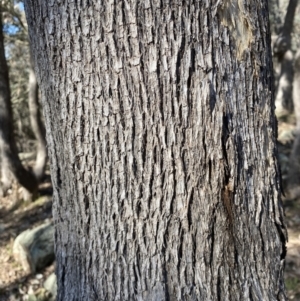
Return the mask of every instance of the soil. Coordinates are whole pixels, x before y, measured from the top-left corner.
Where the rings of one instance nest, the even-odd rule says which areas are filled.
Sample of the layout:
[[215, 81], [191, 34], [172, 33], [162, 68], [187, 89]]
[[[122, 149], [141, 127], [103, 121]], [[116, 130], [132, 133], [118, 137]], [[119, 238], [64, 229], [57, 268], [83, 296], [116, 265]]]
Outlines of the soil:
[[[9, 191], [7, 196], [1, 198], [0, 207], [0, 296], [0, 301], [16, 301], [23, 300], [42, 301], [50, 300], [50, 295], [44, 292], [43, 284], [47, 278], [54, 270], [54, 263], [33, 275], [27, 274], [22, 268], [20, 264], [15, 261], [12, 252], [14, 239], [23, 231], [33, 228], [52, 219], [51, 209], [52, 205], [51, 189], [50, 178], [49, 175], [39, 188], [39, 197], [33, 202], [27, 202], [21, 201], [21, 188], [18, 188], [16, 185]], [[35, 297], [43, 295], [43, 299]]]
[[[33, 275], [29, 275], [24, 272], [22, 268], [14, 259], [12, 253], [12, 248], [14, 240], [18, 234], [27, 229], [35, 227], [51, 218], [51, 190], [50, 178], [49, 176], [39, 188], [40, 196], [33, 202], [27, 202], [15, 201], [20, 199], [19, 194], [19, 189], [15, 187], [11, 190], [9, 195], [0, 199], [0, 295], [0, 301], [35, 300], [50, 300], [46, 297], [41, 298], [37, 297], [43, 289], [43, 284], [46, 279], [54, 270], [54, 264]], [[287, 246], [287, 251], [285, 273], [285, 283], [289, 300], [300, 300], [300, 197], [296, 199], [291, 199], [288, 195], [283, 197], [283, 202], [285, 209], [287, 227], [289, 240]], [[293, 121], [280, 121], [278, 129], [278, 140], [279, 158], [281, 169], [284, 189], [287, 185], [287, 178], [290, 152], [293, 144], [294, 136], [294, 128]]]

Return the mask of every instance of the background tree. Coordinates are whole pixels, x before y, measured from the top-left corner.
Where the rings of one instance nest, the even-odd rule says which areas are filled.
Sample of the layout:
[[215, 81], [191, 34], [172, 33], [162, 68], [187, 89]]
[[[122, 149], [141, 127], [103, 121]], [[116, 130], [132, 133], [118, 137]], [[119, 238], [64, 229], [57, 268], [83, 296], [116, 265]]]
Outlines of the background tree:
[[[272, 31], [274, 43], [274, 53], [273, 60], [276, 71], [277, 69], [276, 98], [276, 112], [280, 122], [279, 128], [284, 128], [289, 124], [296, 123], [296, 129], [291, 133], [287, 130], [282, 132], [279, 139], [283, 144], [291, 144], [291, 153], [287, 155], [286, 159], [281, 160], [281, 165], [285, 181], [285, 190], [291, 199], [295, 200], [299, 194], [299, 180], [300, 170], [299, 159], [300, 149], [299, 124], [300, 120], [299, 113], [299, 59], [300, 37], [300, 10], [299, 1], [294, 0], [290, 1], [282, 0], [278, 1], [270, 0], [270, 6], [272, 10], [271, 17], [271, 21], [273, 22]], [[285, 16], [281, 21], [280, 16]], [[292, 143], [294, 139], [294, 146]]]
[[269, 13], [270, 25], [271, 33], [274, 35], [278, 36], [280, 29], [279, 27], [282, 22], [281, 17], [279, 2], [279, 0], [270, 0], [268, 1], [269, 7]]
[[[30, 65], [29, 49], [27, 29], [24, 11], [23, 12], [15, 5], [14, 1], [4, 1], [2, 4], [5, 20], [5, 24], [7, 33], [6, 38], [6, 44], [2, 41], [6, 49], [6, 57], [8, 57], [10, 72], [9, 80], [11, 89], [9, 106], [13, 105], [12, 116], [15, 115], [14, 124], [9, 130], [13, 131], [14, 127], [18, 127], [16, 131], [9, 133], [16, 136], [16, 143], [15, 152], [32, 150], [32, 146], [27, 146], [35, 135], [37, 147], [37, 156], [33, 172], [37, 181], [40, 181], [43, 177], [47, 159], [45, 136], [45, 132], [44, 127], [40, 113], [38, 98], [38, 89], [34, 73]], [[10, 186], [11, 178], [9, 175], [10, 172], [14, 173], [7, 164], [2, 164], [2, 181], [6, 190]]]
[[[25, 66], [19, 67], [15, 66], [21, 61], [15, 56], [9, 61], [12, 63], [11, 69], [15, 72], [15, 76], [11, 76], [11, 79], [16, 82], [15, 84], [17, 87], [12, 91], [19, 90], [23, 91], [24, 95], [18, 95], [16, 98], [20, 101], [21, 96], [27, 105], [25, 106], [18, 106], [22, 108], [19, 110], [20, 118], [23, 122], [29, 119], [30, 123], [27, 127], [27, 132], [32, 130], [36, 144], [36, 162], [33, 171], [37, 179], [40, 180], [43, 178], [47, 160], [47, 154], [45, 136], [45, 130], [39, 105], [39, 92], [32, 61], [29, 51], [28, 31], [25, 13], [15, 2], [22, 3], [22, 1], [9, 1], [10, 4], [7, 4], [7, 11], [10, 17], [9, 22], [9, 26], [14, 26], [16, 33], [12, 36], [13, 43], [10, 44], [10, 53], [14, 51], [18, 53], [17, 55], [23, 56], [20, 52], [25, 50], [24, 62]], [[20, 48], [17, 44], [21, 42], [22, 44]], [[27, 88], [22, 87], [20, 90], [21, 84]], [[23, 67], [23, 71], [19, 70]], [[29, 111], [25, 109], [28, 107]], [[27, 142], [22, 141], [23, 144]], [[22, 75], [20, 79], [20, 74]]]
[[251, 5], [241, 1], [206, 2], [192, 1], [114, 1], [64, 2], [27, 0], [25, 4], [30, 31], [31, 43], [43, 96], [54, 190], [54, 211], [59, 300], [285, 300], [282, 272], [285, 249], [285, 230], [283, 222], [278, 170], [276, 156], [275, 124], [273, 98], [273, 78], [268, 20], [267, 1], [251, 0]]
[[285, 52], [291, 48], [291, 37], [294, 26], [294, 21], [296, 10], [298, 4], [298, 0], [289, 0], [288, 4], [283, 25], [279, 32], [279, 36], [278, 36], [274, 46], [274, 53], [279, 56], [281, 57], [283, 56]]
[[296, 120], [295, 139], [291, 153], [290, 157], [289, 168], [288, 186], [288, 190], [292, 198], [300, 197], [300, 191], [299, 187], [300, 181], [300, 48], [295, 56], [294, 72], [293, 93], [293, 97], [295, 113]]
[[11, 105], [9, 80], [7, 63], [6, 62], [4, 47], [4, 42], [2, 30], [3, 27], [2, 22], [2, 7], [0, 3], [0, 75], [0, 86], [1, 84], [0, 93], [0, 139], [1, 161], [2, 172], [3, 170], [6, 174], [2, 174], [2, 187], [4, 191], [9, 183], [10, 185], [10, 180], [8, 171], [11, 172], [18, 182], [30, 192], [35, 192], [37, 189], [37, 181], [33, 174], [24, 168], [19, 158], [14, 137], [12, 111]]
[[29, 78], [29, 95], [28, 102], [29, 106], [30, 118], [31, 127], [37, 142], [37, 151], [36, 160], [34, 168], [34, 175], [39, 181], [43, 178], [45, 171], [47, 160], [46, 138], [45, 136], [46, 134], [43, 121], [42, 121], [40, 108], [39, 105], [39, 91], [37, 81], [34, 70], [33, 63], [32, 59], [30, 59]]
[[[295, 28], [295, 18], [298, 4], [298, 0], [280, 0], [282, 1], [269, 0], [269, 5], [271, 9], [270, 18], [271, 18], [273, 41], [273, 60], [276, 72], [276, 91], [275, 96], [276, 114], [280, 117], [293, 113], [293, 99], [292, 95], [293, 85], [293, 73], [294, 57], [295, 47], [293, 50], [292, 35], [293, 31]], [[284, 19], [280, 20], [280, 16], [284, 16]], [[299, 39], [295, 40], [299, 43]]]
[[277, 113], [280, 116], [289, 113], [293, 112], [293, 100], [292, 96], [293, 78], [293, 61], [292, 40], [292, 34], [294, 21], [296, 10], [298, 4], [298, 0], [289, 0], [288, 6], [287, 8], [283, 25], [279, 32], [278, 36], [274, 44], [273, 51], [274, 55], [274, 59], [276, 59], [280, 69], [278, 79], [278, 83], [275, 102]]

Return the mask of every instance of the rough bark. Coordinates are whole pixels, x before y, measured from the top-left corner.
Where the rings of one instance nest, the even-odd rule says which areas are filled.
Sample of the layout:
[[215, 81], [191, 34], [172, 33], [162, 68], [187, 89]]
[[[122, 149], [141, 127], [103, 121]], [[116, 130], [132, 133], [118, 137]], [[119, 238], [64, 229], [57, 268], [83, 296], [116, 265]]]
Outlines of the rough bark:
[[[11, 105], [9, 81], [7, 64], [5, 56], [3, 34], [2, 30], [1, 5], [0, 6], [0, 141], [1, 159], [2, 177], [2, 186], [7, 186], [10, 182], [8, 178], [10, 172], [18, 182], [22, 186], [32, 193], [36, 191], [37, 187], [37, 181], [33, 174], [24, 168], [18, 156], [16, 144], [14, 138], [12, 111]], [[8, 187], [1, 187], [4, 190]]]
[[296, 120], [295, 139], [293, 145], [292, 151], [290, 157], [289, 170], [289, 174], [288, 181], [289, 185], [288, 189], [291, 197], [295, 198], [300, 196], [300, 51], [299, 49], [295, 56], [294, 71], [293, 92], [293, 96], [294, 108]]
[[164, 1], [75, 1], [71, 2], [27, 0], [25, 6], [39, 83], [45, 100], [44, 109], [54, 192], [54, 210], [58, 287], [58, 300], [231, 300], [285, 300], [282, 270], [286, 249], [276, 149], [272, 67], [268, 18], [267, 1]]
[[33, 66], [33, 62], [31, 60], [31, 66], [29, 72], [29, 107], [31, 127], [36, 139], [37, 143], [37, 152], [36, 161], [33, 172], [35, 176], [39, 181], [43, 178], [45, 170], [47, 159], [47, 153], [45, 135], [46, 135], [44, 125], [41, 116], [39, 105], [39, 94], [37, 81], [34, 70]]

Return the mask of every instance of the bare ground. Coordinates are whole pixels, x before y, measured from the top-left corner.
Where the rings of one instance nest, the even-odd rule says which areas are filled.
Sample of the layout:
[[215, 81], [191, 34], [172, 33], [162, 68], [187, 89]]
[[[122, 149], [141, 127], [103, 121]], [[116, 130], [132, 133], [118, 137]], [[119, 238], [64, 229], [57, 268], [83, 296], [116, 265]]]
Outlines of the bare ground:
[[[48, 181], [40, 186], [40, 197], [33, 202], [23, 202], [18, 201], [18, 188], [14, 187], [8, 196], [1, 198], [0, 207], [0, 301], [26, 300], [35, 301], [42, 300], [47, 301], [49, 296], [43, 288], [43, 284], [46, 279], [54, 270], [54, 264], [38, 272], [34, 275], [29, 275], [22, 269], [21, 265], [16, 262], [13, 257], [12, 251], [14, 239], [23, 231], [37, 226], [52, 218], [51, 210], [52, 202], [51, 195], [41, 195], [46, 191], [50, 191], [49, 187], [50, 183], [48, 178]], [[36, 296], [42, 296], [39, 298], [33, 298]]]

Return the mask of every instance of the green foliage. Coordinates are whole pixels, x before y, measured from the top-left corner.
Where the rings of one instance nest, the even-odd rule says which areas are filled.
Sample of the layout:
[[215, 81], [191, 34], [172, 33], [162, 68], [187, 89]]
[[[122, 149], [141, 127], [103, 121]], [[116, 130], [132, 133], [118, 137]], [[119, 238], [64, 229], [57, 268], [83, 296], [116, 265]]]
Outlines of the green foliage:
[[285, 282], [287, 290], [294, 290], [298, 289], [298, 288], [300, 284], [300, 280], [298, 278], [294, 277], [290, 277], [286, 279]]

